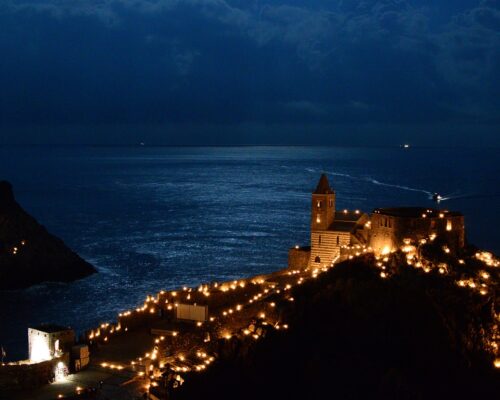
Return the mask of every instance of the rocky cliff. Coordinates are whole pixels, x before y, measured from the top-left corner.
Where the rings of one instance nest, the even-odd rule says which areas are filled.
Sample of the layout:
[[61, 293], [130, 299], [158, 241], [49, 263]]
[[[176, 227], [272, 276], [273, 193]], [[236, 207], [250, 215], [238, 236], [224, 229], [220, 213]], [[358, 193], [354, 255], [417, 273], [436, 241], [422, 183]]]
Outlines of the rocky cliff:
[[23, 210], [14, 197], [11, 184], [5, 181], [0, 181], [0, 289], [8, 289], [23, 288], [46, 281], [68, 282], [88, 276], [96, 272], [95, 268], [80, 257], [66, 246], [63, 241], [51, 234], [31, 216]]

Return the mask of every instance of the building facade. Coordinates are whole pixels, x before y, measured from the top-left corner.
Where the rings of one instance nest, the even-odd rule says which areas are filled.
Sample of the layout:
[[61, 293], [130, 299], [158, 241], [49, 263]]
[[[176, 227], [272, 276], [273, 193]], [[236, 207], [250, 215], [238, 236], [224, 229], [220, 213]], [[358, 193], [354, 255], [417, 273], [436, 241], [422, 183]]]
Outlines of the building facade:
[[398, 208], [382, 208], [376, 209], [372, 212], [369, 234], [369, 244], [376, 253], [388, 253], [396, 250], [400, 248], [406, 243], [412, 242], [416, 243], [428, 238], [439, 238], [443, 239], [451, 250], [456, 251], [465, 246], [465, 230], [464, 217], [461, 213], [428, 208], [412, 207], [402, 207]]
[[75, 342], [75, 332], [71, 329], [55, 325], [44, 325], [37, 327], [28, 329], [29, 358], [31, 362], [39, 362], [53, 359], [62, 355], [62, 354], [70, 351], [71, 347]]

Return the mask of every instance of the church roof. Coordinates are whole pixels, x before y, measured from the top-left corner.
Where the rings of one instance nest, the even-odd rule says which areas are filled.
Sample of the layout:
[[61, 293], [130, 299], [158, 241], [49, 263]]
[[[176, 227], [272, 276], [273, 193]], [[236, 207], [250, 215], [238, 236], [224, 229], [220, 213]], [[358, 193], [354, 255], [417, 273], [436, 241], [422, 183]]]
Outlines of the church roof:
[[330, 227], [329, 226], [329, 231], [344, 232], [353, 232], [357, 225], [357, 223], [352, 221], [334, 221]]
[[359, 211], [358, 212], [354, 211], [346, 210], [344, 211], [335, 211], [334, 218], [335, 221], [344, 221], [355, 222], [357, 223], [360, 218], [365, 214]]
[[51, 324], [42, 324], [31, 329], [33, 329], [47, 333], [51, 333], [67, 331], [71, 330], [71, 328], [62, 326], [61, 325]]
[[334, 193], [333, 189], [330, 187], [327, 176], [323, 173], [321, 176], [317, 186], [313, 194], [330, 194]]
[[463, 215], [459, 212], [444, 210], [439, 210], [431, 208], [415, 207], [394, 207], [392, 208], [378, 208], [374, 210], [374, 213], [390, 216], [398, 217], [415, 218], [421, 218], [424, 213], [431, 218], [437, 218], [441, 213], [450, 217], [459, 216]]

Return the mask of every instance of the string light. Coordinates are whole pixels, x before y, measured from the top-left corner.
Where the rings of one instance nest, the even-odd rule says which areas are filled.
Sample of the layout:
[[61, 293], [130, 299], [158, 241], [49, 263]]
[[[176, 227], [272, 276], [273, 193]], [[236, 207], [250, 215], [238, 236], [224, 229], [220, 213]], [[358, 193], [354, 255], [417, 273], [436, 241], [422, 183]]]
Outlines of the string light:
[[[262, 335], [262, 329], [271, 328], [278, 330], [287, 330], [289, 326], [273, 319], [277, 314], [273, 314], [277, 304], [271, 296], [279, 296], [284, 300], [292, 302], [296, 299], [288, 293], [296, 285], [301, 285], [309, 279], [314, 279], [334, 266], [339, 259], [359, 257], [374, 251], [371, 247], [361, 245], [343, 246], [345, 252], [342, 258], [338, 255], [331, 263], [320, 268], [306, 268], [302, 270], [289, 270], [274, 276], [276, 283], [271, 283], [260, 277], [241, 281], [236, 280], [221, 284], [201, 285], [193, 289], [184, 286], [181, 291], [186, 293], [186, 300], [199, 301], [212, 295], [216, 296], [214, 302], [223, 305], [215, 308], [216, 315], [207, 319], [211, 322], [222, 321], [221, 316], [228, 323], [220, 330], [216, 336], [230, 341], [233, 336], [232, 330], [237, 335], [249, 336], [257, 341]], [[214, 358], [207, 355], [207, 350], [200, 349], [196, 353], [196, 357], [181, 354], [177, 354], [172, 368], [179, 372], [187, 372], [191, 370], [202, 372], [213, 362]], [[171, 303], [178, 295], [177, 291], [167, 292], [162, 290], [156, 297], [148, 296], [144, 305], [133, 311], [126, 311], [119, 314], [119, 318], [125, 318], [134, 314], [138, 315], [148, 309], [152, 315], [157, 309], [148, 305], [161, 303], [164, 310], [171, 310], [180, 303]], [[443, 263], [437, 266], [424, 259], [410, 242], [405, 243], [405, 247], [401, 249], [406, 255], [408, 265], [421, 269], [428, 274], [434, 269], [442, 275], [448, 274], [449, 266]], [[485, 282], [491, 277], [487, 271], [480, 271], [475, 280], [471, 278], [458, 280], [458, 286], [474, 290], [484, 297], [489, 293]], [[381, 256], [374, 254], [374, 266], [378, 269], [380, 277], [386, 280], [390, 275], [386, 266], [395, 250], [390, 249]], [[146, 359], [153, 361], [161, 369], [165, 367], [165, 359], [160, 357], [159, 346], [166, 337], [154, 338], [154, 349], [144, 355]], [[107, 341], [109, 335], [118, 333], [122, 325], [105, 323], [101, 325], [100, 329], [107, 334], [103, 340]], [[494, 266], [499, 262], [488, 252], [479, 252], [474, 256], [489, 266]], [[242, 328], [238, 315], [246, 316], [253, 312], [260, 320]], [[235, 298], [241, 301], [243, 296], [248, 296], [247, 306], [236, 303], [220, 302], [219, 298], [227, 298], [230, 302]], [[124, 366], [105, 362], [102, 367], [119, 370]], [[269, 316], [263, 310], [255, 312], [256, 305], [262, 302], [263, 307], [269, 306]], [[101, 330], [90, 330], [89, 339], [99, 338]], [[151, 363], [152, 379], [159, 374], [158, 369], [154, 370]], [[200, 321], [196, 321], [195, 326], [201, 328], [207, 325]], [[449, 247], [443, 246], [443, 252], [450, 253]], [[500, 360], [496, 359], [495, 368], [500, 368]], [[170, 335], [175, 338], [179, 333], [173, 330]], [[421, 239], [416, 243], [425, 244], [427, 239]], [[145, 376], [144, 371], [138, 371], [139, 376]], [[459, 264], [465, 264], [465, 260], [459, 259]], [[429, 241], [436, 239], [430, 234]], [[133, 361], [131, 365], [135, 368], [137, 364]], [[244, 293], [236, 295], [240, 290]], [[242, 312], [248, 308], [248, 312]]]

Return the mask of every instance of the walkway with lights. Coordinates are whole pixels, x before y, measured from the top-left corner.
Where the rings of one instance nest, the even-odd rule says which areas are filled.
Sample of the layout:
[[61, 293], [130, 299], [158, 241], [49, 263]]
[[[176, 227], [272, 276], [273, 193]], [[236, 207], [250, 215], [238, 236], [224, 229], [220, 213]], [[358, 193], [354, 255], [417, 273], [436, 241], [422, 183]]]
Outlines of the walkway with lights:
[[[188, 374], [204, 372], [217, 358], [218, 342], [247, 337], [258, 342], [270, 330], [287, 330], [289, 326], [282, 316], [283, 305], [294, 301], [292, 288], [314, 278], [334, 267], [334, 262], [329, 267], [294, 270], [286, 269], [270, 274], [243, 280], [202, 285], [196, 288], [185, 287], [175, 291], [161, 291], [155, 296], [147, 296], [143, 305], [135, 309], [120, 313], [117, 322], [102, 324], [86, 333], [88, 343], [91, 347], [91, 368], [70, 377], [63, 383], [48, 385], [29, 398], [42, 400], [74, 396], [79, 390], [98, 387], [100, 381], [104, 381], [101, 394], [110, 398], [133, 399], [162, 385], [167, 374], [172, 377], [174, 389], [190, 378]], [[396, 257], [405, 257], [408, 267], [420, 269], [427, 274], [434, 271], [443, 277], [448, 276], [453, 268], [446, 263], [434, 263], [421, 256], [419, 246], [424, 242], [413, 245], [408, 243], [398, 251], [376, 256], [371, 248], [364, 246], [343, 246], [343, 257], [337, 261], [370, 255], [381, 279], [390, 279], [396, 273], [393, 265]], [[456, 259], [456, 264], [464, 266], [468, 263], [479, 262], [485, 267], [476, 272], [471, 267], [469, 276], [463, 276], [455, 282], [458, 286], [475, 291], [481, 296], [488, 296], [490, 292], [489, 284], [493, 269], [499, 267], [499, 261], [489, 253], [479, 252], [469, 259]], [[208, 306], [209, 313], [206, 321], [190, 322], [176, 320], [176, 309], [180, 304], [201, 305]], [[496, 358], [494, 367], [500, 367], [498, 356], [498, 331], [487, 334], [490, 351]], [[454, 259], [445, 245], [442, 250], [444, 256]], [[424, 241], [433, 241], [436, 237], [430, 237]]]

